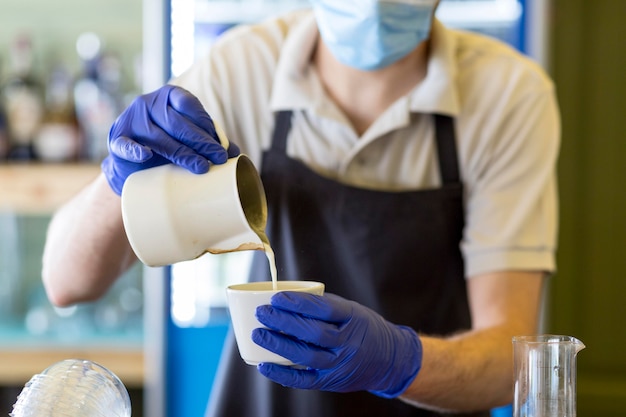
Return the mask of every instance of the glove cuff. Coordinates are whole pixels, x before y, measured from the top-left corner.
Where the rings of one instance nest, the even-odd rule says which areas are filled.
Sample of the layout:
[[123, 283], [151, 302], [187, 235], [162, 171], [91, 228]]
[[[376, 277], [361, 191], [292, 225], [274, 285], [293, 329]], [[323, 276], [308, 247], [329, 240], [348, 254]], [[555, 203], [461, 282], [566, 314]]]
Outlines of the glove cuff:
[[115, 170], [114, 164], [115, 164], [110, 155], [102, 161], [101, 165], [101, 169], [111, 189], [119, 196], [121, 196], [123, 184], [123, 180], [120, 185], [120, 182], [114, 172]]
[[406, 391], [406, 390], [412, 383], [418, 374], [421, 368], [423, 353], [422, 344], [420, 339], [416, 332], [411, 328], [406, 326], [397, 326], [400, 332], [404, 335], [405, 339], [402, 345], [403, 349], [400, 350], [394, 359], [395, 369], [398, 375], [402, 375], [397, 385], [387, 390], [370, 390], [369, 392], [383, 398], [390, 399], [396, 398]]

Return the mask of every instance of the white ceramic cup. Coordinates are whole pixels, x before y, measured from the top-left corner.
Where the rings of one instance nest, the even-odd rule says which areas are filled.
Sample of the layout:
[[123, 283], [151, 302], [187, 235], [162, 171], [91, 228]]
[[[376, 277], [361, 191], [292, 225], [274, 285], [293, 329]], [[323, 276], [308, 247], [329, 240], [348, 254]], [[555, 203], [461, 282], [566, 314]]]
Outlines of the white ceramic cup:
[[170, 164], [135, 172], [127, 178], [122, 191], [122, 212], [125, 231], [135, 253], [142, 262], [149, 266], [161, 266], [194, 259], [207, 252], [222, 253], [243, 250], [263, 250], [263, 244], [259, 232], [264, 235], [267, 213], [266, 198], [258, 172], [249, 158], [242, 154], [222, 164], [211, 166], [207, 174], [196, 175], [181, 167]]
[[282, 291], [295, 291], [311, 293], [318, 295], [323, 295], [325, 287], [323, 283], [312, 281], [277, 281], [277, 290], [274, 290], [272, 281], [263, 281], [232, 285], [227, 288], [227, 297], [231, 319], [240, 356], [248, 365], [256, 365], [262, 362], [268, 362], [286, 365], [294, 365], [289, 360], [265, 349], [258, 345], [251, 339], [253, 329], [264, 327], [256, 318], [255, 314], [257, 306], [270, 304], [271, 297], [276, 293]]

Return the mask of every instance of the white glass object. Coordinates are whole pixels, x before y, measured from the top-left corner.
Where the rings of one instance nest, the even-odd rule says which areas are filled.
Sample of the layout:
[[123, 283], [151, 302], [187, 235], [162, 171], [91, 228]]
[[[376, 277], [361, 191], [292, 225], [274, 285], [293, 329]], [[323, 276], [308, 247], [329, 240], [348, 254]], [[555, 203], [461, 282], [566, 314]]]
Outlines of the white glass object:
[[513, 409], [515, 417], [576, 417], [576, 354], [585, 347], [582, 342], [572, 336], [548, 335], [513, 337], [515, 384]]
[[121, 380], [109, 370], [91, 361], [76, 359], [69, 359], [54, 364], [39, 374], [34, 375], [26, 384], [13, 407], [10, 417], [131, 417], [131, 406], [129, 394]]

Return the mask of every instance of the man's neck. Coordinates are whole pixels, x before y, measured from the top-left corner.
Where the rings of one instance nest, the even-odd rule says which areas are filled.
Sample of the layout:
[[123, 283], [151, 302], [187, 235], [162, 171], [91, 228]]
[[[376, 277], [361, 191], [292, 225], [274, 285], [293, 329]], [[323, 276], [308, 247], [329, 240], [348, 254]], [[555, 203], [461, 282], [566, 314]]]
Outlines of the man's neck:
[[408, 55], [400, 60], [382, 69], [373, 71], [362, 71], [345, 65], [336, 60], [320, 38], [313, 56], [313, 60], [325, 89], [331, 98], [344, 113], [360, 137], [384, 111], [399, 98], [406, 94], [426, 77], [428, 53], [428, 43], [424, 42]]

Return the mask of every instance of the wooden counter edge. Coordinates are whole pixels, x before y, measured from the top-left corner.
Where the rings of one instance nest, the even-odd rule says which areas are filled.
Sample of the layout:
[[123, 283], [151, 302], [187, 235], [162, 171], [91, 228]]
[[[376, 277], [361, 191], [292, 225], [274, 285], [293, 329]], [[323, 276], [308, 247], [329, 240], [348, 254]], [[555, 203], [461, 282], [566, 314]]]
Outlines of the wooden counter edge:
[[9, 386], [22, 386], [34, 375], [40, 373], [53, 364], [66, 359], [87, 359], [105, 367], [117, 375], [127, 388], [136, 387], [142, 387], [144, 383], [144, 356], [142, 350], [99, 350], [77, 347], [79, 348], [31, 349], [0, 349], [0, 385]]
[[0, 164], [0, 210], [25, 214], [50, 214], [76, 194], [100, 174], [100, 166], [96, 164], [33, 164]]

